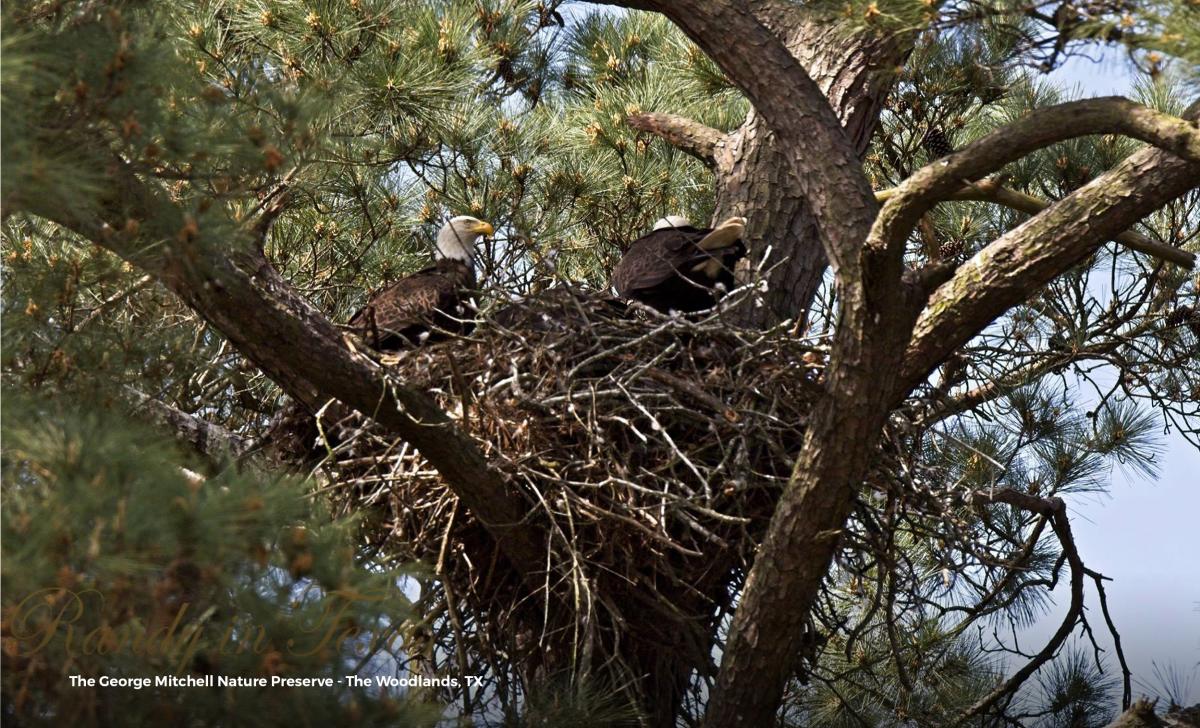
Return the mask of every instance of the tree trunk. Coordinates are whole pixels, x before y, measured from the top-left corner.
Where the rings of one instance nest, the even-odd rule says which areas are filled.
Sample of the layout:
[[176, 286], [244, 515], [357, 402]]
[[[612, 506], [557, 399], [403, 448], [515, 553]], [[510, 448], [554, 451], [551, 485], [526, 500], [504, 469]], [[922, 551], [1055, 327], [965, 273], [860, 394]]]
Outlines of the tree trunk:
[[718, 156], [717, 200], [713, 224], [734, 215], [746, 216], [750, 253], [739, 265], [738, 280], [749, 280], [756, 270], [762, 269], [768, 285], [763, 306], [745, 305], [738, 313], [738, 320], [746, 326], [764, 328], [776, 322], [803, 316], [819, 289], [827, 264], [811, 209], [799, 194], [786, 157], [778, 150], [773, 134], [758, 114], [751, 112], [746, 122], [727, 138], [724, 151]]
[[[631, 5], [664, 13], [709, 55], [748, 97], [773, 131], [801, 194], [807, 197], [838, 286], [837, 328], [826, 373], [826, 394], [813, 410], [791, 481], [782, 496], [744, 587], [704, 722], [711, 727], [772, 725], [794, 663], [803, 621], [816, 600], [858, 487], [869, 466], [888, 412], [914, 382], [898, 376], [918, 315], [953, 321], [963, 311], [951, 301], [926, 309], [928, 296], [952, 271], [936, 268], [906, 273], [903, 258], [905, 238], [936, 199], [955, 192], [939, 184], [980, 179], [1010, 160], [988, 160], [987, 146], [1006, 147], [1000, 133], [916, 174], [917, 184], [878, 210], [860, 163], [863, 139], [846, 133], [846, 106], [813, 79], [828, 77], [793, 46], [786, 5], [765, 0], [748, 5], [690, 0], [642, 0]], [[1099, 243], [1133, 224], [1123, 213], [1148, 214], [1153, 208], [1138, 210], [1149, 174], [1130, 181], [1117, 172], [1113, 187], [1133, 186], [1115, 200], [1105, 185], [1092, 185], [1022, 226], [1026, 231], [1046, 226], [1057, 232], [1012, 255], [988, 256], [993, 250], [1008, 250], [999, 241], [975, 257], [1005, 268], [1007, 281], [1018, 278], [1024, 264], [1053, 276], [1067, 269], [1074, 259], [1039, 265], [1048, 258], [1046, 238], [1061, 237], [1063, 243]], [[1106, 209], [1085, 224], [1059, 219], [1075, 202]], [[1172, 150], [1190, 133], [1181, 122], [1168, 142]], [[1159, 205], [1180, 192], [1158, 190], [1150, 195]], [[982, 317], [987, 307], [966, 305], [962, 308]], [[856, 57], [852, 45], [835, 58]], [[1003, 312], [997, 309], [969, 335]], [[1039, 284], [1026, 279], [1026, 296]], [[833, 61], [834, 68], [856, 65], [852, 62]], [[804, 38], [812, 46], [820, 45], [820, 37]], [[1016, 156], [1056, 141], [1051, 138]], [[841, 40], [838, 34], [827, 31], [829, 40]], [[1187, 184], [1182, 174], [1171, 181]], [[912, 38], [896, 39], [907, 47]]]
[[[798, 191], [802, 189], [785, 152], [778, 148], [776, 137], [762, 117], [752, 109], [743, 125], [728, 135], [715, 153], [717, 199], [713, 224], [732, 215], [746, 215], [750, 254], [739, 266], [739, 278], [746, 281], [761, 264], [768, 284], [763, 307], [747, 305], [739, 313], [739, 321], [746, 326], [762, 328], [783, 320], [804, 318], [824, 278], [827, 263], [813, 211]], [[865, 156], [878, 122], [879, 113], [895, 79], [891, 71], [905, 54], [901, 40], [884, 41], [864, 36], [851, 38], [837, 25], [792, 4], [769, 4], [761, 14], [766, 25], [784, 40], [788, 50], [801, 63], [829, 101], [860, 159]]]
[[[795, 149], [782, 148], [763, 116], [753, 109], [741, 127], [726, 135], [679, 118], [635, 119], [630, 124], [659, 135], [710, 164], [716, 175], [717, 197], [713, 224], [734, 214], [747, 217], [747, 240], [751, 252], [739, 266], [739, 279], [747, 281], [760, 265], [768, 283], [761, 307], [747, 303], [736, 315], [743, 325], [762, 328], [787, 319], [804, 319], [822, 283], [828, 263], [816, 215], [801, 191], [809, 186], [796, 176]], [[892, 69], [901, 61], [912, 41], [907, 36], [884, 41], [864, 36], [852, 40], [836, 26], [792, 3], [760, 3], [759, 20], [786, 43], [787, 50], [807, 70], [836, 114], [855, 154], [862, 160], [878, 123], [878, 114], [894, 80]], [[800, 598], [794, 609], [806, 619], [808, 603], [824, 577], [837, 540], [828, 536], [842, 526], [852, 502], [846, 494], [819, 487], [821, 479], [838, 468], [836, 452], [815, 450], [825, 467], [806, 462], [797, 467], [794, 486], [807, 494], [793, 502], [794, 510], [814, 509], [826, 515], [810, 548], [796, 552], [769, 573], [790, 569], [806, 572], [807, 578], [786, 577], [776, 581]], [[855, 432], [864, 440], [874, 440], [883, 422], [883, 406], [869, 414], [832, 406], [813, 420], [826, 434]], [[756, 691], [770, 695], [758, 680], [742, 681], [737, 660], [722, 662], [721, 684], [746, 689], [747, 695], [730, 695], [726, 705], [746, 705]], [[898, 323], [891, 331], [895, 345], [874, 351], [885, 355], [889, 362], [872, 366], [871, 370], [896, 371], [911, 322]], [[777, 642], [779, 692], [798, 651], [791, 639]], [[655, 725], [671, 726], [684, 692], [676, 691], [671, 706], [658, 705]], [[739, 622], [752, 631], [752, 619], [770, 619], [770, 615], [739, 613]], [[790, 625], [794, 615], [775, 614]], [[674, 682], [679, 672], [657, 678]], [[746, 667], [762, 676], [762, 665]], [[856, 474], [838, 473], [838, 477], [858, 478]], [[782, 625], [770, 633], [790, 632]]]

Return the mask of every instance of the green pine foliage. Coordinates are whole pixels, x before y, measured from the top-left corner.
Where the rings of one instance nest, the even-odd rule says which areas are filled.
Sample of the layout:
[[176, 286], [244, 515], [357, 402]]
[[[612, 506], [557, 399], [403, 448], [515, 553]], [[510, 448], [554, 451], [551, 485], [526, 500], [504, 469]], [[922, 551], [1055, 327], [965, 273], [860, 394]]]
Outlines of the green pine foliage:
[[1108, 699], [1108, 693], [1116, 688], [1116, 677], [1110, 673], [1106, 674], [1087, 653], [1083, 645], [1077, 645], [1068, 650], [1040, 676], [1041, 703], [1034, 705], [1030, 722], [1045, 728], [1070, 728], [1074, 726], [1107, 725], [1115, 716]]
[[[80, 407], [10, 391], [4, 396], [3, 514], [4, 714], [18, 723], [138, 726], [185, 720], [189, 725], [339, 723], [420, 725], [436, 715], [410, 701], [337, 683], [370, 659], [397, 649], [396, 635], [411, 613], [398, 584], [399, 574], [361, 562], [355, 548], [355, 522], [333, 521], [299, 484], [225, 468], [200, 481], [182, 468], [190, 464], [170, 442], [138, 425], [94, 407]], [[188, 688], [152, 686], [155, 676], [201, 677], [209, 676], [333, 678], [330, 688]], [[70, 686], [70, 675], [92, 678], [151, 678], [152, 684], [142, 689]]]
[[543, 726], [570, 726], [574, 728], [630, 728], [639, 725], [637, 710], [623, 699], [620, 692], [609, 685], [593, 680], [586, 680], [568, 684], [547, 684], [529, 695], [520, 710], [505, 716], [498, 724], [504, 728], [539, 728]]
[[[1186, 422], [1199, 398], [1195, 332], [1189, 325], [1200, 282], [1185, 271], [1108, 246], [1001, 318], [943, 370], [931, 396], [950, 388], [1003, 387], [1004, 395], [987, 406], [951, 419], [927, 435], [922, 462], [938, 475], [931, 491], [964, 493], [1006, 488], [1041, 497], [1065, 497], [1068, 503], [1106, 489], [1114, 467], [1145, 477], [1154, 477], [1162, 427]], [[1005, 658], [997, 648], [1048, 613], [1050, 595], [1045, 586], [1065, 579], [1058, 540], [1047, 533], [1029, 543], [1036, 518], [1008, 505], [964, 505], [953, 513], [954, 528], [917, 519], [892, 537], [905, 555], [900, 564], [871, 564], [843, 553], [825, 620], [858, 639], [833, 638], [825, 645], [805, 685], [792, 686], [798, 725], [938, 725], [984, 696], [1023, 658]], [[876, 188], [892, 187], [938, 156], [928, 142], [934, 130], [955, 150], [1036, 108], [1070, 100], [1074, 95], [1017, 62], [1030, 57], [1020, 35], [989, 21], [922, 37], [882, 115], [883, 130], [874, 139], [866, 164]], [[1005, 712], [1023, 725], [1104, 726], [1112, 716], [1116, 685], [1087, 652], [1070, 647], [1038, 672], [1037, 688], [1031, 684]], [[1059, 143], [1007, 166], [997, 177], [1007, 188], [1056, 201], [1104, 172], [1141, 145], [1124, 138], [1099, 135]], [[909, 258], [916, 265], [933, 258], [965, 260], [1027, 216], [989, 203], [962, 202], [939, 205], [910, 241]], [[1137, 231], [1151, 239], [1197, 251], [1200, 241], [1200, 196], [1189, 194], [1142, 222]], [[1135, 86], [1135, 100], [1174, 114], [1182, 113], [1188, 80], [1178, 65], [1167, 65]], [[967, 680], [941, 682], [936, 656], [957, 654], [972, 666]], [[994, 605], [964, 621], [961, 610], [991, 593]], [[985, 559], [957, 545], [969, 542], [992, 544]], [[1022, 569], [1004, 574], [994, 564], [1020, 558]], [[1117, 351], [1116, 342], [1139, 336], [1145, 345]], [[888, 635], [888, 621], [901, 626]], [[862, 523], [864, 541], [873, 532]]]
[[[902, 556], [900, 564], [864, 563], [849, 548], [833, 573], [823, 621], [841, 624], [806, 667], [804, 683], [793, 684], [789, 704], [796, 725], [943, 725], [993, 690], [1021, 658], [1006, 658], [999, 645], [1014, 646], [1011, 639], [1047, 615], [1051, 602], [1046, 586], [1066, 579], [1060, 545], [1048, 530], [1035, 538], [1036, 516], [1007, 504], [979, 505], [968, 494], [1009, 488], [1040, 497], [1065, 497], [1102, 490], [1113, 467], [1120, 464], [1153, 473], [1156, 420], [1134, 405], [1115, 407], [1096, 422], [1073, 410], [1063, 392], [1045, 386], [1034, 385], [1017, 390], [990, 409], [986, 424], [960, 422], [929, 437], [923, 463], [940, 481], [924, 484], [931, 492], [952, 493], [951, 529], [936, 519], [917, 516], [894, 522], [886, 533]], [[1041, 688], [1024, 691], [1009, 715], [1024, 711], [1031, 725], [1104, 725], [1112, 705], [1114, 684], [1086, 654], [1071, 649], [1039, 671]], [[1001, 566], [1019, 560], [1023, 566], [1016, 573]], [[868, 538], [870, 529], [855, 536]]]
[[[267, 254], [304, 295], [340, 322], [361, 306], [364, 292], [427, 265], [435, 230], [448, 215], [466, 213], [491, 220], [499, 230], [482, 260], [487, 305], [564, 279], [601, 286], [627, 242], [663, 214], [682, 213], [702, 222], [711, 217], [712, 179], [698, 161], [623, 123], [629, 112], [681, 112], [721, 129], [736, 126], [747, 108], [710, 61], [663, 19], [641, 14], [576, 15], [569, 33], [554, 9], [534, 3], [200, 3], [170, 8], [133, 3], [55, 3], [7, 9], [3, 72], [4, 196], [6, 207], [29, 198], [84, 211], [97, 205], [113, 153], [165, 182], [178, 206], [161, 217], [133, 211], [118, 235], [156, 245], [171, 241], [216, 252], [251, 244], [255, 233], [243, 222], [286, 191], [288, 201], [266, 240]], [[74, 374], [86, 370], [180, 402], [189, 413], [215, 407], [216, 416], [256, 434], [277, 406], [278, 392], [221, 341], [172, 296], [132, 267], [65, 232], [18, 215], [4, 220], [7, 331], [30, 330], [5, 340], [7, 370], [34, 380], [78, 381]]]
[[818, 726], [822, 728], [848, 728], [852, 726], [933, 725], [944, 723], [988, 692], [1000, 675], [996, 665], [968, 643], [927, 624], [918, 626], [916, 633], [904, 637], [902, 658], [906, 664], [904, 679], [912, 688], [911, 694], [902, 697], [897, 692], [898, 676], [887, 667], [892, 658], [890, 643], [884, 634], [879, 634], [848, 644], [831, 644], [829, 654], [824, 661], [831, 673], [847, 675], [843, 680], [814, 680], [810, 687], [796, 690], [788, 704], [789, 712], [784, 721], [787, 726]]
[[965, 5], [924, 0], [823, 0], [813, 5], [813, 11], [839, 21], [845, 31], [884, 34], [920, 31], [973, 44], [984, 38], [1010, 46], [1018, 63], [1044, 73], [1056, 69], [1071, 57], [1090, 54], [1100, 47], [1123, 51], [1131, 67], [1155, 77], [1164, 73], [1182, 73], [1192, 85], [1200, 78], [1200, 12], [1191, 0], [1158, 0], [1154, 2], [1134, 3], [1106, 0], [1080, 5], [1057, 5], [1019, 0], [993, 0]]

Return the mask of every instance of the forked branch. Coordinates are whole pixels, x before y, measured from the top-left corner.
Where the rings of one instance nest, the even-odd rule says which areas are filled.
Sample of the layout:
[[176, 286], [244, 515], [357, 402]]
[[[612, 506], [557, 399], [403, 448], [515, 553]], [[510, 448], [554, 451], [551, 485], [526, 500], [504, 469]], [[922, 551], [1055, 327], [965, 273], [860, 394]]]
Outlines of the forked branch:
[[[97, 206], [98, 215], [49, 200], [28, 200], [27, 211], [52, 221], [111, 251], [149, 272], [189, 305], [287, 392], [315, 410], [333, 397], [369, 416], [415, 446], [491, 534], [517, 571], [528, 577], [539, 571], [543, 552], [534, 534], [523, 524], [527, 511], [524, 499], [489, 464], [475, 441], [464, 433], [428, 394], [394, 380], [377, 362], [355, 350], [339, 330], [290, 286], [261, 254], [251, 236], [213, 222], [211, 232], [181, 210], [163, 191], [142, 180], [122, 160], [104, 160], [99, 152], [90, 161], [107, 171], [110, 182]], [[79, 144], [81, 158], [86, 158], [87, 144]], [[133, 235], [118, 230], [139, 230]], [[127, 220], [140, 221], [127, 227]]]
[[1124, 134], [1196, 164], [1200, 164], [1200, 133], [1190, 109], [1186, 119], [1162, 113], [1120, 97], [1108, 97], [1072, 102], [1035, 110], [1024, 117], [918, 170], [900, 185], [883, 206], [871, 230], [871, 243], [882, 246], [897, 245], [907, 237], [922, 215], [940, 201], [947, 199], [960, 189], [1039, 149], [1071, 138], [1099, 134]]
[[[1006, 680], [956, 717], [949, 725], [958, 726], [983, 713], [1000, 701], [1014, 694], [1028, 678], [1053, 658], [1079, 622], [1087, 624], [1084, 609], [1084, 583], [1087, 576], [1099, 578], [1098, 574], [1084, 565], [1074, 540], [1064, 501], [1058, 497], [1045, 498], [1009, 488], [992, 491], [977, 491], [971, 496], [977, 504], [1003, 503], [1048, 519], [1061, 549], [1061, 560], [1052, 577], [1051, 589], [1057, 583], [1063, 562], [1069, 568], [1070, 602], [1067, 612], [1055, 633], [1043, 648]], [[1118, 656], [1123, 667], [1126, 662], [1120, 648], [1119, 636], [1110, 621], [1109, 626], [1116, 641]]]
[[1114, 238], [1159, 207], [1200, 185], [1200, 162], [1187, 161], [1171, 153], [1148, 147], [1135, 153], [1109, 171], [996, 240], [958, 268], [953, 278], [937, 289], [919, 319], [906, 355], [900, 386], [906, 392], [919, 383], [944, 357], [984, 330], [991, 321], [1088, 255], [1105, 240]]
[[[946, 200], [989, 202], [1032, 215], [1036, 215], [1049, 207], [1052, 203], [1043, 199], [1005, 187], [995, 180], [988, 179], [965, 186], [948, 196]], [[1190, 270], [1196, 268], [1196, 253], [1160, 243], [1129, 229], [1111, 238], [1116, 242], [1130, 249], [1183, 267]], [[894, 197], [899, 187], [876, 192], [876, 199], [882, 203]]]
[[656, 11], [668, 17], [720, 66], [733, 83], [748, 96], [788, 150], [801, 193], [809, 202], [823, 232], [822, 244], [835, 269], [845, 269], [855, 278], [859, 267], [858, 253], [877, 208], [855, 149], [823, 92], [778, 36], [771, 32], [744, 3], [703, 0], [603, 0], [602, 4]]

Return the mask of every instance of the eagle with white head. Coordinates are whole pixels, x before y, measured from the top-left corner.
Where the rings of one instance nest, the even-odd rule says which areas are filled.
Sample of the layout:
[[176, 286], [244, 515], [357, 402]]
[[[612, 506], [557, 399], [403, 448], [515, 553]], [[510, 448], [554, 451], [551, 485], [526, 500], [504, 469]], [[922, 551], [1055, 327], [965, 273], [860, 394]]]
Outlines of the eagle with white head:
[[746, 221], [745, 217], [730, 217], [712, 229], [695, 228], [685, 217], [673, 215], [658, 220], [650, 232], [632, 243], [613, 271], [611, 282], [621, 297], [635, 300], [665, 313], [672, 311], [691, 313], [711, 308], [715, 305], [721, 293], [735, 287], [734, 266], [747, 252], [743, 237]]
[[465, 306], [477, 284], [475, 267], [476, 243], [480, 237], [494, 233], [493, 225], [469, 216], [457, 216], [448, 221], [438, 233], [434, 265], [400, 279], [370, 296], [366, 305], [350, 319], [349, 324], [378, 350], [394, 350], [422, 344], [429, 340], [466, 332], [471, 326]]

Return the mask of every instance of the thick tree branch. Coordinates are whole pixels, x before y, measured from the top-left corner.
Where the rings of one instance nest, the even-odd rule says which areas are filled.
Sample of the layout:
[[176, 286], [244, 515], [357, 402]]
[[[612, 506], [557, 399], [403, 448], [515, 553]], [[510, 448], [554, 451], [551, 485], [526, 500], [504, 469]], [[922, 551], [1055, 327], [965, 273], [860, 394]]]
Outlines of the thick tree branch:
[[426, 393], [392, 380], [379, 364], [354, 349], [340, 331], [283, 280], [244, 232], [226, 227], [215, 216], [210, 223], [190, 218], [160, 190], [144, 182], [119, 160], [97, 165], [107, 169], [110, 181], [95, 215], [52, 200], [28, 200], [28, 210], [109, 249], [155, 276], [230, 340], [246, 356], [291, 395], [314, 409], [333, 397], [362, 412], [414, 445], [442, 476], [447, 485], [486, 528], [518, 571], [528, 576], [540, 569], [542, 551], [523, 520], [527, 511], [525, 502], [488, 463], [474, 440], [465, 435]]
[[169, 429], [177, 439], [188, 445], [205, 458], [215, 461], [228, 457], [240, 459], [250, 452], [254, 446], [254, 442], [222, 427], [168, 405], [130, 386], [124, 386], [124, 390], [135, 404], [136, 411], [144, 412], [151, 420]]
[[[763, 328], [788, 319], [805, 319], [822, 282], [828, 263], [810, 204], [795, 191], [803, 188], [788, 158], [797, 151], [781, 142], [760, 113], [752, 110], [743, 124], [729, 135], [725, 147], [718, 156], [717, 196], [714, 221], [735, 215], [747, 215], [750, 253], [739, 266], [739, 275], [746, 280], [765, 269], [767, 289], [761, 296], [762, 305], [749, 301], [736, 312], [736, 320], [749, 327]], [[918, 31], [884, 34], [848, 27], [854, 23], [818, 7], [789, 0], [758, 0], [747, 7], [801, 64], [826, 97], [859, 159], [865, 158], [885, 99], [898, 77], [896, 71], [911, 48]], [[804, 149], [801, 154], [822, 154], [823, 149]]]
[[896, 69], [911, 50], [920, 29], [888, 33], [854, 30], [843, 24], [843, 19], [828, 11], [787, 0], [755, 0], [747, 5], [757, 19], [775, 35], [818, 83], [860, 158], [868, 151], [882, 105], [897, 77]]
[[[744, 262], [743, 274], [765, 262], [769, 272], [763, 306], [745, 306], [736, 316], [743, 325], [760, 326], [805, 316], [832, 259], [841, 295], [841, 323], [827, 382], [830, 395], [816, 409], [791, 482], [756, 561], [728, 642], [706, 721], [713, 726], [770, 724], [796, 656], [796, 643], [829, 564], [857, 482], [867, 467], [886, 408], [877, 398], [895, 373], [916, 311], [901, 280], [900, 255], [863, 255], [862, 246], [875, 210], [874, 200], [865, 200], [861, 164], [898, 65], [911, 48], [917, 31], [884, 36], [852, 32], [835, 18], [788, 0], [759, 0], [743, 3], [628, 3], [639, 8], [664, 10], [715, 59], [755, 105], [744, 124], [717, 151], [717, 217], [748, 215], [751, 253]], [[715, 15], [745, 10], [759, 22], [731, 25]]]
[[[747, 327], [763, 328], [787, 319], [803, 319], [822, 282], [828, 262], [813, 207], [800, 191], [816, 176], [796, 174], [792, 158], [818, 157], [828, 153], [818, 139], [801, 139], [808, 147], [785, 144], [759, 109], [753, 109], [740, 127], [725, 136], [723, 145], [716, 150], [717, 197], [713, 220], [720, 220], [732, 215], [747, 215], [750, 253], [739, 266], [739, 277], [748, 278], [765, 269], [767, 288], [753, 305], [744, 305], [735, 313], [736, 320]], [[851, 29], [835, 12], [786, 0], [756, 0], [743, 6], [778, 41], [815, 83], [836, 116], [856, 155], [861, 159], [867, 151], [885, 98], [898, 76], [896, 71], [918, 36], [918, 29], [886, 34]], [[663, 9], [667, 3], [617, 2], [613, 3], [648, 10]], [[727, 44], [742, 37], [728, 32], [717, 41]], [[740, 65], [742, 72], [758, 68], [752, 59]]]
[[925, 377], [944, 357], [984, 329], [994, 319], [1089, 254], [1105, 240], [1113, 238], [1156, 209], [1200, 184], [1200, 163], [1187, 161], [1166, 152], [1151, 148], [1136, 152], [1111, 170], [993, 242], [960, 267], [953, 278], [935, 291], [917, 325], [905, 359], [900, 385], [905, 392]]
[[808, 203], [818, 236], [835, 273], [839, 295], [839, 324], [826, 374], [827, 394], [814, 407], [789, 486], [780, 500], [744, 588], [741, 603], [735, 615], [706, 718], [711, 727], [771, 725], [794, 665], [802, 630], [828, 568], [853, 501], [853, 488], [865, 475], [889, 406], [888, 399], [917, 310], [914, 288], [903, 282], [902, 246], [863, 248], [878, 208], [856, 151], [824, 94], [790, 50], [741, 3], [681, 1], [640, 4], [664, 12], [709, 55], [747, 96], [770, 128], [789, 174], [785, 178]]
[[[906, 346], [926, 296], [903, 278], [903, 243], [914, 222], [934, 203], [1011, 160], [1060, 139], [1072, 120], [1023, 122], [988, 139], [982, 154], [955, 154], [918, 173], [904, 193], [889, 203], [889, 214], [880, 216], [855, 152], [830, 104], [775, 28], [777, 17], [754, 14], [775, 4], [769, 2], [636, 0], [610, 3], [663, 12], [697, 43], [746, 95], [772, 132], [782, 163], [790, 168], [788, 181], [811, 206], [811, 217], [836, 276], [839, 298], [838, 323], [825, 380], [826, 394], [813, 407], [792, 478], [780, 499], [743, 590], [708, 707], [706, 725], [720, 727], [771, 725], [799, 650], [799, 639], [828, 569], [853, 503], [854, 490], [867, 472], [887, 412], [907, 388], [896, 385]], [[1113, 215], [1105, 223], [1122, 224], [1104, 235], [1116, 235], [1136, 222], [1133, 206], [1112, 202], [1130, 215]], [[1047, 233], [1058, 234], [1097, 212], [1093, 204], [1074, 220], [1056, 218]], [[1092, 111], [1106, 122], [1094, 124], [1102, 131], [1111, 129], [1112, 106]], [[1130, 196], [1143, 197], [1152, 185], [1131, 184]], [[1055, 275], [1067, 269], [1078, 257], [1057, 261]], [[1139, 121], [1129, 133], [1141, 139], [1146, 131]], [[1073, 592], [1083, 576], [1072, 569]], [[1062, 203], [1037, 216], [1048, 220]]]
[[[962, 189], [950, 198], [954, 200], [990, 202], [1032, 215], [1037, 214], [1049, 207], [1052, 203], [1033, 196], [984, 181]], [[1160, 243], [1130, 230], [1125, 230], [1111, 239], [1132, 250], [1193, 270], [1196, 265], [1196, 255], [1192, 252]]]
[[[1043, 199], [1004, 187], [995, 180], [987, 179], [964, 187], [946, 198], [948, 200], [989, 202], [1032, 215], [1037, 214], [1049, 207], [1052, 203]], [[1126, 230], [1111, 239], [1128, 248], [1191, 270], [1196, 267], [1196, 254], [1185, 250], [1160, 243], [1130, 230]], [[898, 187], [876, 192], [876, 199], [882, 203], [895, 196]]]
[[711, 168], [717, 165], [716, 154], [718, 148], [724, 145], [725, 134], [708, 126], [682, 116], [663, 113], [643, 113], [630, 115], [625, 122], [634, 129], [656, 135], [675, 147], [695, 157]]
[[949, 198], [961, 188], [1036, 150], [1067, 139], [1096, 134], [1124, 134], [1140, 140], [1195, 163], [1200, 163], [1200, 133], [1195, 122], [1158, 112], [1120, 97], [1108, 97], [1073, 102], [1035, 110], [1024, 117], [920, 169], [901, 184], [882, 207], [871, 231], [872, 243], [884, 246], [897, 245], [907, 237], [920, 218], [939, 201]]

